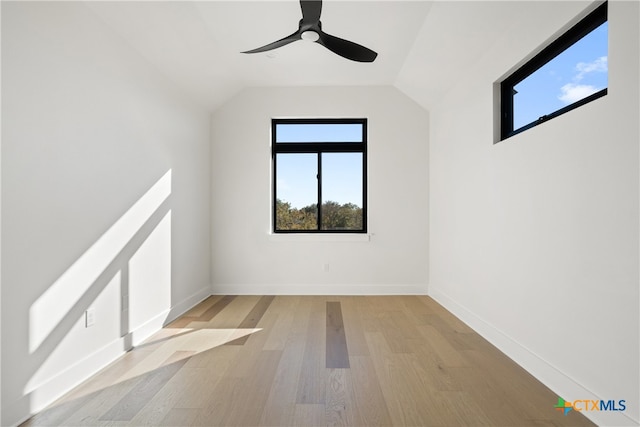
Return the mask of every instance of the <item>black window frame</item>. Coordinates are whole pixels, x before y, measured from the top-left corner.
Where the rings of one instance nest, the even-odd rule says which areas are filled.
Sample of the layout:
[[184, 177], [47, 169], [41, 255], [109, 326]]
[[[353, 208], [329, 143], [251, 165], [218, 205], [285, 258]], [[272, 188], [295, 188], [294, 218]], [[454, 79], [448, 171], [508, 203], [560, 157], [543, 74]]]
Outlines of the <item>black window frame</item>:
[[524, 80], [598, 27], [608, 21], [608, 2], [605, 1], [554, 41], [506, 78], [500, 84], [500, 142], [522, 132], [579, 107], [604, 96], [609, 92], [607, 87], [584, 98], [550, 113], [542, 116], [530, 123], [513, 130], [514, 124], [513, 98], [516, 92], [514, 87]]
[[[367, 144], [368, 122], [367, 118], [273, 118], [271, 123], [273, 175], [272, 180], [272, 215], [273, 219], [272, 228], [272, 233], [285, 234], [299, 233], [318, 234], [360, 234], [367, 233]], [[322, 153], [348, 153], [362, 153], [362, 229], [336, 230], [321, 230], [322, 218]], [[317, 229], [303, 230], [277, 230], [277, 155], [282, 153], [297, 154], [316, 153], [318, 158], [317, 175], [317, 204], [318, 208], [317, 221]], [[281, 124], [358, 124], [362, 125], [362, 142], [276, 142], [277, 138], [276, 127]]]

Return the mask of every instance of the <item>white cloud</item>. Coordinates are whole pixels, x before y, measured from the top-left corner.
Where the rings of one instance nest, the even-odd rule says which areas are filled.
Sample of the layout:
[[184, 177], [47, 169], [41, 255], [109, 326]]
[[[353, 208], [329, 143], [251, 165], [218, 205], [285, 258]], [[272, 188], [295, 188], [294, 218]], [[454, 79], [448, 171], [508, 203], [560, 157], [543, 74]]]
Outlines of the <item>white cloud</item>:
[[559, 99], [567, 104], [570, 104], [577, 101], [582, 99], [598, 91], [599, 89], [592, 85], [584, 85], [573, 83], [568, 83], [561, 87], [561, 94], [557, 97]]
[[567, 104], [570, 104], [582, 99], [600, 90], [600, 88], [589, 84], [580, 84], [584, 77], [592, 73], [608, 72], [608, 56], [602, 56], [591, 62], [579, 62], [575, 67], [576, 73], [573, 78], [571, 83], [566, 84], [560, 88], [561, 93], [558, 95], [558, 99]]
[[591, 62], [587, 63], [581, 62], [577, 64], [575, 68], [577, 72], [578, 72], [574, 78], [576, 82], [580, 81], [586, 74], [594, 72], [608, 72], [608, 56], [602, 56]]

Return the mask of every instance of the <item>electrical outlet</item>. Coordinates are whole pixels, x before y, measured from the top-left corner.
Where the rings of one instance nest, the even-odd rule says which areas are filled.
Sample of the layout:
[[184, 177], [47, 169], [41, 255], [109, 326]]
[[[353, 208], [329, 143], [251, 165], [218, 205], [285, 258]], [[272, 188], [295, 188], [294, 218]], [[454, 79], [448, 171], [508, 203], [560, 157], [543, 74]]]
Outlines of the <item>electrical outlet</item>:
[[323, 267], [324, 272], [329, 272], [330, 268], [330, 264], [329, 263], [325, 263]]
[[85, 311], [85, 327], [87, 328], [93, 326], [95, 323], [95, 310], [94, 308], [90, 308]]

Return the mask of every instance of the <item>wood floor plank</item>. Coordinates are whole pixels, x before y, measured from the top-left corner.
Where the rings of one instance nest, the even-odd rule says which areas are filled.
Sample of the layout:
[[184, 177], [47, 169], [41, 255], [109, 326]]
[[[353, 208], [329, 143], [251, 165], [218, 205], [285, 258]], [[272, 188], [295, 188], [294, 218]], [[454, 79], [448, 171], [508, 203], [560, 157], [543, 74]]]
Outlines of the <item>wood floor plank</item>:
[[208, 369], [213, 373], [222, 375], [226, 373], [229, 367], [233, 366], [238, 356], [239, 350], [237, 347], [231, 346], [217, 346], [205, 351], [198, 353], [190, 358], [186, 365], [190, 367], [203, 367]]
[[318, 297], [312, 297], [312, 302], [314, 303], [310, 309], [308, 326], [306, 336], [305, 350], [297, 390], [298, 388], [296, 403], [303, 404], [320, 404], [324, 405], [325, 401], [326, 383], [326, 345], [325, 341], [326, 335], [325, 331], [326, 317], [324, 300]]
[[222, 375], [205, 367], [189, 367], [185, 365], [180, 372], [184, 377], [178, 398], [173, 403], [172, 408], [177, 409], [203, 409], [207, 404], [208, 400], [206, 396], [213, 387], [222, 379]]
[[240, 296], [235, 296], [229, 299], [228, 303], [220, 310], [216, 312], [212, 318], [206, 322], [205, 328], [214, 328], [229, 329], [238, 328], [239, 326], [260, 299], [260, 296], [250, 295], [244, 295]]
[[326, 305], [326, 368], [349, 368], [349, 356], [340, 302], [328, 301]]
[[296, 404], [294, 416], [294, 425], [297, 426], [318, 427], [322, 427], [326, 425], [325, 418], [325, 404]]
[[165, 328], [177, 328], [181, 329], [189, 327], [189, 326], [192, 322], [197, 321], [198, 318], [194, 317], [185, 317], [183, 316], [169, 323]]
[[352, 396], [351, 400], [354, 425], [365, 426], [389, 426], [394, 424], [388, 410], [384, 394], [373, 363], [370, 356], [351, 356], [350, 360], [351, 392]]
[[402, 299], [402, 303], [404, 310], [415, 320], [416, 324], [429, 324], [429, 315], [434, 314], [434, 313], [430, 306], [419, 296], [408, 296]]
[[208, 310], [215, 304], [222, 299], [224, 299], [228, 296], [211, 295], [206, 298], [183, 314], [181, 317], [202, 317], [207, 310]]
[[[261, 353], [264, 349], [265, 344], [269, 336], [267, 330], [273, 327], [273, 323], [277, 320], [274, 316], [261, 319], [260, 328], [256, 328], [255, 332], [251, 333], [251, 339], [248, 340], [241, 346], [246, 348], [239, 352], [234, 360], [234, 363], [226, 373], [227, 376], [235, 376], [245, 378], [251, 378], [256, 372], [256, 367], [260, 361], [256, 356]], [[235, 345], [224, 347], [239, 347]]]
[[277, 350], [269, 350], [261, 352], [259, 360], [255, 367], [251, 376], [251, 381], [247, 380], [244, 384], [244, 399], [245, 403], [240, 409], [242, 413], [237, 419], [237, 423], [233, 420], [229, 420], [229, 425], [250, 426], [255, 426], [259, 425], [274, 379], [282, 354], [282, 352]]
[[364, 334], [363, 321], [358, 306], [358, 302], [363, 298], [350, 296], [348, 297], [340, 297], [345, 334], [348, 338], [348, 348], [349, 356], [364, 356], [368, 355], [368, 348]]
[[456, 381], [455, 377], [451, 375], [452, 368], [446, 365], [431, 346], [421, 343], [416, 345], [417, 351], [408, 355], [403, 359], [416, 374], [416, 381], [420, 382], [424, 388], [433, 391], [458, 391], [462, 390], [460, 383]]
[[187, 426], [194, 425], [199, 413], [198, 409], [180, 408], [171, 408], [168, 413], [158, 424], [160, 426]]
[[[217, 302], [224, 297], [216, 296], [210, 296], [205, 299], [189, 310], [177, 319], [176, 319], [167, 325], [166, 328], [183, 328], [188, 327], [189, 324], [194, 321], [203, 320], [202, 316]], [[210, 316], [208, 319], [205, 315], [206, 320], [210, 320]]]
[[67, 420], [83, 408], [95, 401], [94, 395], [100, 393], [98, 392], [92, 394], [87, 394], [75, 399], [66, 399], [62, 402], [57, 402], [52, 405], [46, 410], [36, 415], [22, 423], [19, 427], [26, 427], [42, 425], [64, 425]]
[[[310, 299], [306, 298], [302, 300], [298, 299], [298, 304], [286, 306], [293, 312], [293, 320], [290, 325], [291, 327], [286, 336], [281, 358], [260, 422], [260, 426], [296, 426], [294, 422], [299, 380], [303, 363], [306, 345], [306, 335], [309, 321]], [[272, 349], [266, 345], [264, 349]]]
[[[273, 300], [275, 296], [262, 296], [251, 311], [247, 315], [242, 321], [238, 327], [240, 329], [252, 329], [256, 327], [262, 318], [264, 314]], [[226, 345], [244, 345], [249, 337], [249, 335], [243, 335], [243, 336], [227, 343]]]
[[488, 418], [483, 409], [467, 392], [461, 391], [441, 391], [435, 393], [435, 401], [438, 412], [431, 410], [429, 414], [436, 415], [431, 418], [436, 424], [441, 425], [478, 426], [495, 426], [494, 422]]
[[295, 403], [297, 394], [297, 386], [302, 364], [302, 355], [304, 351], [304, 345], [300, 344], [296, 346], [292, 346], [283, 351], [282, 357], [279, 365], [277, 369], [258, 425], [263, 426], [277, 427], [282, 426], [294, 426]]
[[459, 351], [466, 350], [493, 351], [499, 351], [476, 333], [453, 332], [444, 332], [440, 331], [440, 333], [450, 344], [454, 348]]
[[[84, 400], [84, 404], [75, 411], [69, 414], [65, 420], [56, 424], [64, 426], [74, 426], [97, 425], [102, 424], [107, 421], [100, 420], [101, 416], [120, 401], [123, 396], [127, 394], [143, 380], [142, 376], [124, 381], [116, 382], [109, 386], [103, 388], [99, 391], [92, 394], [92, 400]], [[54, 425], [52, 424], [44, 423], [41, 425]]]
[[155, 426], [160, 425], [174, 407], [183, 396], [186, 389], [187, 391], [194, 380], [193, 369], [187, 369], [185, 363], [150, 399], [128, 423], [133, 426]]
[[298, 296], [277, 296], [271, 304], [271, 311], [265, 316], [275, 316], [276, 319], [270, 331], [268, 331], [268, 338], [263, 347], [264, 350], [285, 350], [286, 344], [289, 336], [295, 326], [293, 325], [301, 298]]
[[197, 320], [202, 321], [210, 321], [233, 301], [237, 297], [233, 296], [225, 296], [219, 299], [200, 315]]
[[413, 412], [415, 406], [411, 401], [411, 395], [406, 401], [403, 395], [398, 394], [398, 387], [394, 375], [400, 370], [393, 356], [394, 352], [390, 348], [385, 336], [382, 332], [368, 332], [365, 335], [370, 348], [371, 360], [391, 418], [396, 423], [403, 425], [419, 425], [420, 420], [407, 411]]
[[[260, 421], [264, 407], [269, 395], [273, 380], [281, 355], [281, 351], [263, 351], [258, 359], [251, 375], [244, 377], [237, 377], [231, 385], [231, 389], [228, 395], [230, 399], [223, 398], [224, 408], [217, 403], [205, 409], [205, 416], [203, 421], [207, 419], [211, 425], [238, 426], [257, 426]], [[228, 386], [223, 379], [220, 383], [226, 388]]]
[[166, 383], [169, 379], [175, 375], [186, 362], [186, 360], [182, 359], [157, 369], [147, 374], [112, 408], [100, 417], [101, 420], [108, 421], [130, 421], [151, 399]]
[[224, 377], [211, 389], [211, 393], [207, 397], [207, 403], [205, 407], [199, 410], [193, 425], [200, 426], [222, 426], [229, 425], [227, 421], [231, 419], [238, 406], [238, 402], [244, 402], [243, 390], [242, 385], [246, 380], [242, 378], [232, 377]]
[[491, 420], [493, 425], [524, 426], [530, 425], [526, 419], [526, 415], [515, 405], [509, 405], [509, 396], [505, 390], [501, 390], [494, 378], [481, 371], [473, 367], [456, 367], [452, 368], [448, 368], [450, 374], [457, 382], [461, 384], [461, 388], [469, 393], [472, 400], [482, 407], [485, 414]]
[[380, 308], [376, 305], [376, 301], [381, 301], [378, 297], [366, 296], [368, 297], [363, 297], [357, 300], [355, 304], [357, 308], [357, 316], [361, 319], [363, 328], [363, 333], [370, 332], [378, 332], [380, 329], [378, 315]]
[[432, 348], [435, 353], [438, 354], [444, 366], [469, 366], [467, 359], [462, 356], [460, 352], [453, 347], [443, 335], [438, 332], [435, 328], [430, 325], [418, 325], [418, 329], [426, 344], [427, 345]]
[[387, 311], [379, 314], [380, 324], [380, 330], [382, 332], [389, 347], [393, 353], [409, 353], [413, 351], [409, 342], [405, 336], [400, 331], [395, 319], [401, 315], [399, 311]]
[[354, 425], [353, 415], [352, 413], [353, 407], [350, 394], [349, 385], [349, 369], [328, 369], [326, 386], [325, 421], [327, 426], [349, 426]]

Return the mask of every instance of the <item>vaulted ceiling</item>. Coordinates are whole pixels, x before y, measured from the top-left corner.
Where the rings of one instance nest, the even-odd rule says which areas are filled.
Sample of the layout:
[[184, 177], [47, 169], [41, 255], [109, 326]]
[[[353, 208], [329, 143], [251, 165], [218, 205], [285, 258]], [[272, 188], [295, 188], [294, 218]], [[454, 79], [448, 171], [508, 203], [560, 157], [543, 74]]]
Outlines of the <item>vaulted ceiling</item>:
[[413, 92], [414, 98], [424, 105], [443, 94], [482, 54], [488, 46], [508, 33], [529, 8], [552, 8], [554, 2], [486, 1], [366, 1], [324, 0], [321, 18], [323, 30], [333, 35], [354, 41], [378, 52], [378, 58], [372, 63], [358, 63], [339, 57], [318, 44], [299, 41], [269, 52], [249, 55], [240, 52], [258, 47], [286, 36], [296, 31], [302, 14], [298, 0], [141, 2], [86, 2], [93, 12], [183, 91], [208, 108], [214, 109], [246, 86], [331, 86], [354, 85], [394, 85], [406, 92]]

